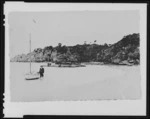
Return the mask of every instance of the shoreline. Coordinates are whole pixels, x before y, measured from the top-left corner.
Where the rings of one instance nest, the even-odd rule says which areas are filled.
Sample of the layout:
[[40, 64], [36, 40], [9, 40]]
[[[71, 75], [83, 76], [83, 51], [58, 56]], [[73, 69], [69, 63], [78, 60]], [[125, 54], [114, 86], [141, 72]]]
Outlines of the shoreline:
[[[82, 62], [79, 64], [72, 64], [70, 65], [66, 64], [62, 64], [62, 66], [60, 67], [68, 67], [66, 66], [71, 67], [81, 67], [79, 66], [84, 67], [83, 65], [86, 65], [84, 66], [89, 65], [102, 65], [109, 66], [107, 65], [114, 66], [138, 66], [141, 64], [135, 64], [131, 63], [125, 64], [121, 63], [123, 64], [119, 63], [111, 63], [97, 62]], [[51, 63], [49, 62], [30, 62], [33, 63], [40, 63], [38, 64], [43, 63]], [[12, 63], [31, 63], [29, 62], [9, 62]], [[51, 65], [50, 67], [58, 66], [58, 64], [54, 64], [56, 65]], [[46, 64], [45, 66], [47, 66]], [[63, 65], [64, 65], [65, 66], [63, 66]]]

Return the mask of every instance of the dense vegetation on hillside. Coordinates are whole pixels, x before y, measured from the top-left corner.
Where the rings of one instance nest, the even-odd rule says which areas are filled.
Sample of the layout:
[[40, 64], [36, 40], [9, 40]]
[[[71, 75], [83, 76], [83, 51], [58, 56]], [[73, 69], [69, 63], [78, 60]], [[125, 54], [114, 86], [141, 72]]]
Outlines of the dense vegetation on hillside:
[[11, 59], [12, 62], [29, 62], [31, 58], [32, 63], [33, 62], [50, 62], [48, 61], [55, 62], [99, 62], [118, 64], [128, 64], [130, 63], [135, 64], [139, 64], [140, 57], [139, 46], [139, 34], [135, 34], [135, 33], [123, 37], [120, 41], [116, 43], [111, 45], [106, 44], [102, 45], [97, 44], [95, 40], [93, 44], [86, 44], [86, 41], [83, 45], [67, 46], [62, 46], [62, 44], [60, 42], [57, 47], [49, 46], [48, 46], [42, 49], [43, 48], [38, 48], [33, 51], [33, 52], [26, 54], [18, 55]]

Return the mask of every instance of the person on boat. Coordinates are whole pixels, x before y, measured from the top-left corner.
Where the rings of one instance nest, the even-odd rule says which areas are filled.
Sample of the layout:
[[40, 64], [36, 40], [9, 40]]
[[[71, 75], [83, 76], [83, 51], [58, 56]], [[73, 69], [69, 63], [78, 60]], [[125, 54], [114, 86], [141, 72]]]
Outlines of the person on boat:
[[42, 65], [39, 71], [40, 77], [40, 78], [44, 77], [44, 69]]

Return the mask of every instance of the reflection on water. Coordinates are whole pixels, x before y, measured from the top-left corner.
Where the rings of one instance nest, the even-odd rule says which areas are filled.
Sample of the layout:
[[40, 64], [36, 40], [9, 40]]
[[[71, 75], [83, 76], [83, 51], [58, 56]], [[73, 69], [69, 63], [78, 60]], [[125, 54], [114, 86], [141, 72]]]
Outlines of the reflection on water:
[[[116, 99], [140, 99], [141, 95], [140, 80], [140, 66], [118, 66], [110, 65], [112, 66], [104, 65], [87, 65], [86, 67], [68, 68], [49, 67], [45, 67], [45, 69], [44, 78], [42, 79], [27, 81], [27, 79], [26, 81], [24, 75], [29, 72], [29, 63], [10, 63], [10, 86], [11, 100], [14, 101], [38, 101], [61, 100], [93, 100]], [[32, 63], [32, 71], [34, 72], [38, 72], [40, 67], [41, 63]]]

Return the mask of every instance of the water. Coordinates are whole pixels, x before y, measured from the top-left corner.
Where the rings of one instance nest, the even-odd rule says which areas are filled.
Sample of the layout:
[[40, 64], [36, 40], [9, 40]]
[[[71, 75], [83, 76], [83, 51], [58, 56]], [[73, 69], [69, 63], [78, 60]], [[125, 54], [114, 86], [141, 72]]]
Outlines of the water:
[[[141, 81], [140, 76], [140, 66], [121, 66], [95, 65], [88, 65], [85, 67], [67, 68], [49, 67], [45, 67], [44, 79], [32, 80], [25, 80], [25, 76], [24, 74], [29, 72], [29, 63], [10, 63], [10, 85], [11, 101], [39, 101], [62, 100], [101, 100], [128, 99], [140, 99], [141, 95], [141, 89], [140, 85]], [[37, 72], [38, 72], [40, 67], [43, 63], [32, 63], [32, 71]]]

